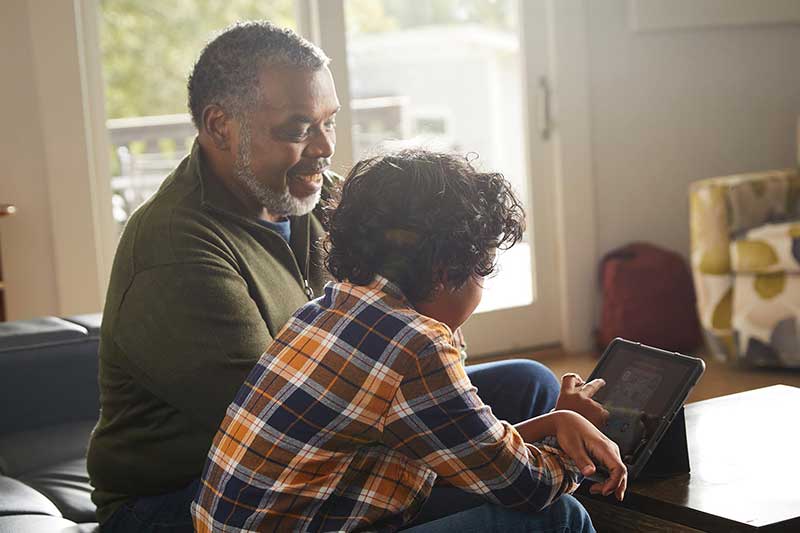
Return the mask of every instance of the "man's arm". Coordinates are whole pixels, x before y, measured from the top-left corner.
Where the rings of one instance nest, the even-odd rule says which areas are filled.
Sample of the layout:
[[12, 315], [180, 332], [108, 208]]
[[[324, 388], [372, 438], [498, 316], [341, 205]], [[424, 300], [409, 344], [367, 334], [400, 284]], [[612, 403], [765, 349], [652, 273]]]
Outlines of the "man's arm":
[[209, 262], [160, 266], [139, 272], [126, 292], [119, 310], [113, 340], [128, 362], [128, 367], [138, 382], [156, 396], [193, 418], [203, 427], [215, 432], [224, 415], [226, 408], [258, 359], [272, 339], [245, 282], [233, 268]]

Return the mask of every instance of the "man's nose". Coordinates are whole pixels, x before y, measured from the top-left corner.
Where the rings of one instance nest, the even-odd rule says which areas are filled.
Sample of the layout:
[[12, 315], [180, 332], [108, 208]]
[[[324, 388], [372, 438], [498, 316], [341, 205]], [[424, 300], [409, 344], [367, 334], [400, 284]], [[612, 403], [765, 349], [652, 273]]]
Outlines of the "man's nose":
[[326, 131], [322, 130], [316, 135], [306, 149], [306, 157], [321, 158], [328, 158], [334, 155], [336, 138], [335, 131]]

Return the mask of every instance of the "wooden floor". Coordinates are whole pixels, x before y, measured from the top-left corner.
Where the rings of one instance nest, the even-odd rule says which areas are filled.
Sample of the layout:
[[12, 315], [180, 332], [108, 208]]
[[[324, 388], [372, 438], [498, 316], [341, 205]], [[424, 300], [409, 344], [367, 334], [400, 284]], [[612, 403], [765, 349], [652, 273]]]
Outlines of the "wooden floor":
[[[740, 369], [721, 362], [709, 356], [704, 356], [707, 367], [704, 375], [689, 397], [687, 401], [692, 402], [778, 384], [782, 384], [800, 387], [800, 370], [780, 370]], [[599, 353], [566, 354], [559, 349], [551, 349], [542, 351], [521, 353], [516, 355], [474, 361], [479, 362], [511, 358], [529, 358], [534, 359], [550, 367], [557, 376], [570, 372], [575, 372], [586, 378], [591, 372], [599, 357]]]

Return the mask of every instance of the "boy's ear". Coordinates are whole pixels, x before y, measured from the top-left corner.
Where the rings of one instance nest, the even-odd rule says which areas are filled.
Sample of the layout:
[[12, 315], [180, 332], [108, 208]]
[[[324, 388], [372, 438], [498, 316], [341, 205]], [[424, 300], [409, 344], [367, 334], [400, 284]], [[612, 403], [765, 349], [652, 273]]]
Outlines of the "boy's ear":
[[444, 282], [438, 281], [436, 282], [435, 282], [432, 288], [431, 298], [435, 298], [441, 294], [445, 289], [446, 286]]
[[448, 272], [446, 268], [437, 268], [434, 275], [435, 290], [440, 291], [447, 290], [451, 285], [449, 278]]

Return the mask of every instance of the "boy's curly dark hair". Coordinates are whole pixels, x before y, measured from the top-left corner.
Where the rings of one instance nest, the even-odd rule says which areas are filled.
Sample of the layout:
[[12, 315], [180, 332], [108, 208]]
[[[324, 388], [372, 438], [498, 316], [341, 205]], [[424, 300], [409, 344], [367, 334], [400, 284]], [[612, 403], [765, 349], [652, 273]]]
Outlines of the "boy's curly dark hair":
[[325, 210], [329, 234], [325, 243], [327, 268], [336, 279], [362, 285], [370, 283], [378, 273], [396, 283], [411, 302], [422, 302], [432, 297], [437, 284], [442, 283], [449, 289], [459, 289], [471, 276], [484, 277], [495, 270], [495, 249], [508, 249], [519, 241], [524, 231], [524, 210], [502, 174], [479, 172], [462, 156], [417, 149], [407, 149], [365, 159], [357, 163], [347, 176], [339, 193]]

